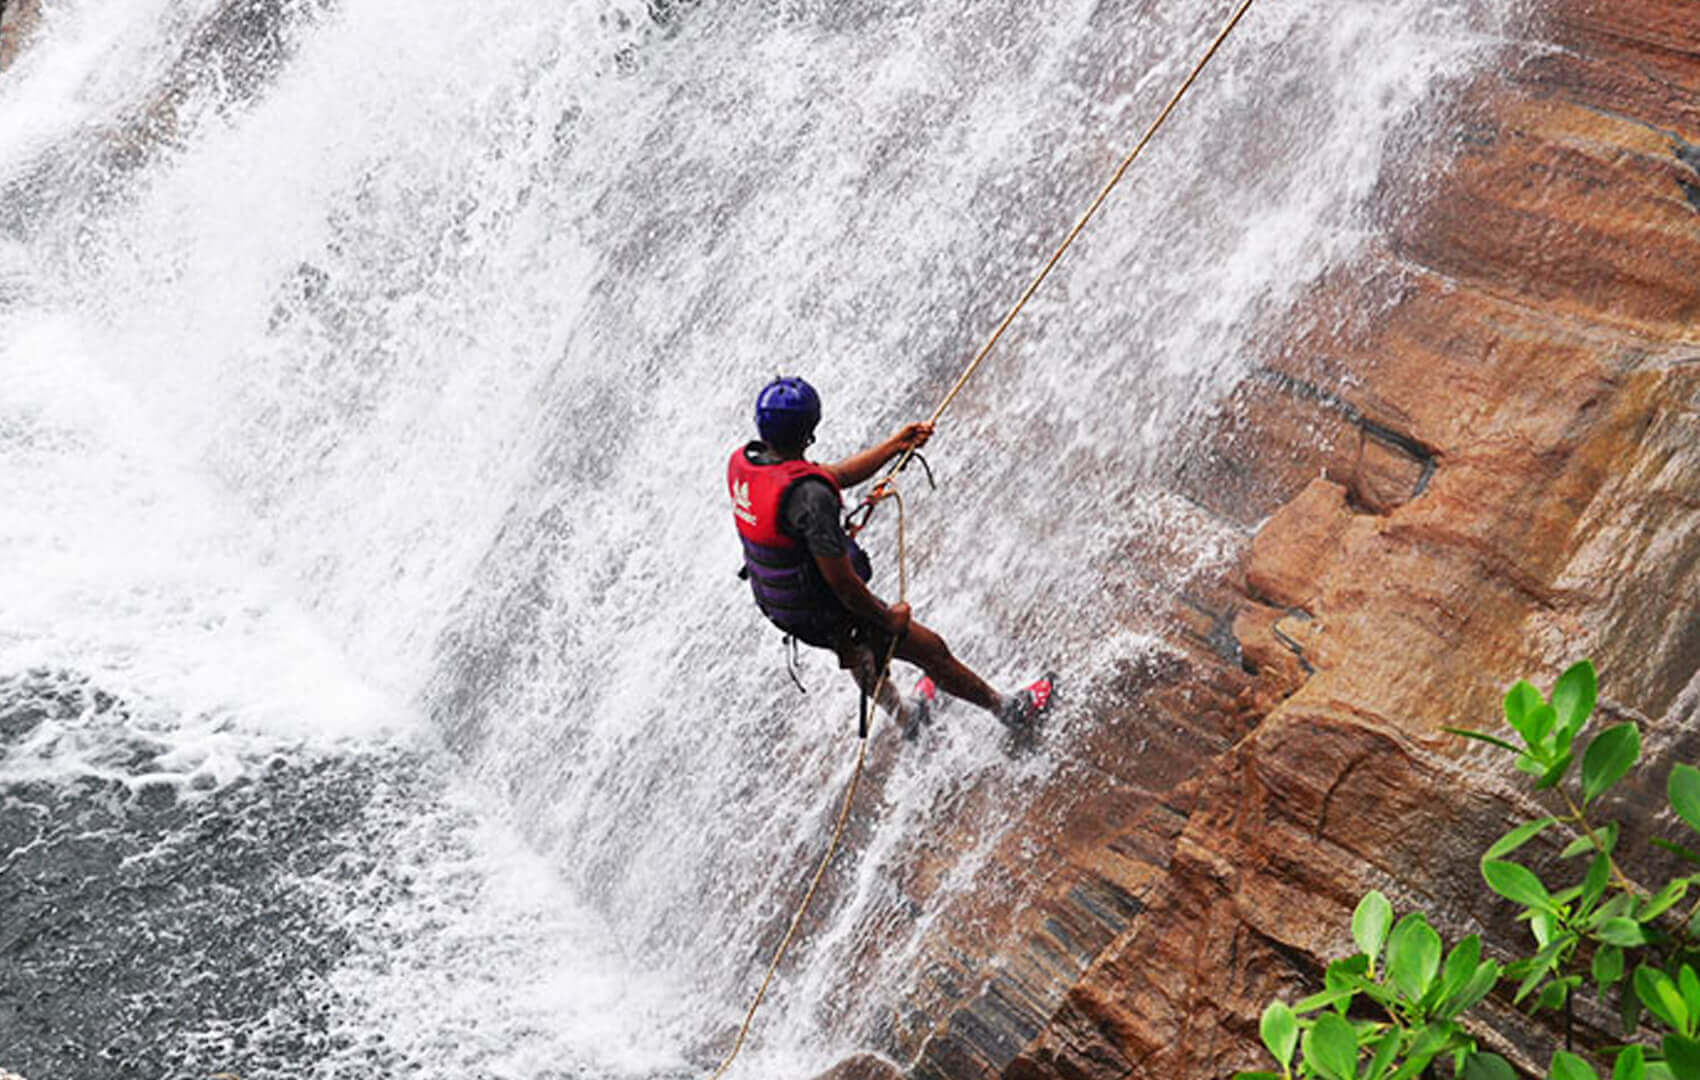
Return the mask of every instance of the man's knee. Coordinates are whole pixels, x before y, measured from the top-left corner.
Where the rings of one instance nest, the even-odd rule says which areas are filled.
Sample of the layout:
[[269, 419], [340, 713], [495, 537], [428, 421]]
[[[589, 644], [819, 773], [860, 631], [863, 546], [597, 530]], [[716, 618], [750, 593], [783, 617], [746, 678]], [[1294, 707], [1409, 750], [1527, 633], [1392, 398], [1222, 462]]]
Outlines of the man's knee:
[[947, 662], [953, 658], [948, 645], [940, 635], [924, 625], [912, 622], [909, 631], [904, 640], [907, 650], [913, 658], [927, 660], [933, 662]]

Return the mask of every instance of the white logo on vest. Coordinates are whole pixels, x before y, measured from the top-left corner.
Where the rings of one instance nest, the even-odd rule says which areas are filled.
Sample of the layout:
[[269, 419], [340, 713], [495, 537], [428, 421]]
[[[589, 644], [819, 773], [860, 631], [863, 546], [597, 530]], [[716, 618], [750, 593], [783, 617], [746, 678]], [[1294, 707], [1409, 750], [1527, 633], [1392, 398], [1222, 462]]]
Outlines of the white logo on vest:
[[753, 527], [759, 525], [759, 521], [753, 511], [748, 481], [739, 482], [733, 480], [731, 487], [734, 515]]

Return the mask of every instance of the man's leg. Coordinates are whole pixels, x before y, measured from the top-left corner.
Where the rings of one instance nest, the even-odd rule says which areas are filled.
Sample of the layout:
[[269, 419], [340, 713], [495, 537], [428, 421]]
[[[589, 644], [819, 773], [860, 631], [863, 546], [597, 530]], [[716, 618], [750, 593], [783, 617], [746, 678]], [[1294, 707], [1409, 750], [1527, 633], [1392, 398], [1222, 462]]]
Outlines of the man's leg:
[[922, 668], [940, 690], [979, 706], [997, 716], [1007, 707], [1004, 698], [975, 673], [954, 657], [946, 643], [936, 632], [912, 619], [907, 633], [898, 646], [897, 657]]
[[[879, 680], [879, 663], [884, 657], [875, 657], [873, 649], [854, 640], [849, 635], [843, 635], [833, 644], [841, 667], [851, 672], [857, 683], [864, 693], [872, 694]], [[903, 703], [901, 696], [888, 677], [879, 688], [878, 704], [889, 714], [901, 717], [900, 711]]]

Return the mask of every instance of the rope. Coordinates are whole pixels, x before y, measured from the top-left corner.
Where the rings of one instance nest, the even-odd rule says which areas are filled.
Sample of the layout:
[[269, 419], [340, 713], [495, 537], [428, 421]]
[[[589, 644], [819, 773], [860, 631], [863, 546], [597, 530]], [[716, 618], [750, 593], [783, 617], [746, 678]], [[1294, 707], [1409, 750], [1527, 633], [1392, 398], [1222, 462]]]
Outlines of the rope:
[[[1027, 287], [930, 416], [928, 423], [935, 424], [978, 369], [1103, 205], [1194, 84], [1256, 0], [1244, 0], [1184, 81], [1135, 146]], [[894, 477], [907, 466], [914, 453], [912, 449], [904, 453], [893, 468], [877, 483], [868, 496], [869, 501], [881, 500]]]
[[[931, 415], [927, 423], [935, 425], [1096, 214], [1205, 69], [1256, 0], [1244, 0], [1170, 100], [1025, 290]], [[729, 1054], [712, 1075], [711, 1080], [721, 1080], [741, 1052], [756, 1015], [840, 845], [865, 766], [869, 740], [862, 738], [852, 775], [829, 844], [772, 959]], [[873, 487], [866, 501], [872, 504], [888, 497], [897, 499], [900, 602], [908, 603], [906, 512], [895, 478], [916, 454], [913, 448], [905, 450], [894, 467]], [[899, 643], [894, 638], [880, 669], [872, 696], [876, 707], [889, 678], [889, 669]]]
[[[712, 1076], [712, 1080], [721, 1080], [740, 1053], [758, 1011], [840, 845], [864, 770], [870, 739], [864, 737], [858, 740], [860, 745], [852, 775], [829, 843], [813, 875], [807, 890], [791, 920], [787, 931], [777, 948], [741, 1026], [732, 1049]], [[907, 567], [906, 511], [901, 494], [894, 486], [891, 492], [898, 504], [898, 560], [901, 603], [907, 603], [909, 581]], [[872, 695], [876, 711], [880, 697], [888, 682], [890, 665], [895, 656], [900, 639], [894, 637], [880, 667]]]

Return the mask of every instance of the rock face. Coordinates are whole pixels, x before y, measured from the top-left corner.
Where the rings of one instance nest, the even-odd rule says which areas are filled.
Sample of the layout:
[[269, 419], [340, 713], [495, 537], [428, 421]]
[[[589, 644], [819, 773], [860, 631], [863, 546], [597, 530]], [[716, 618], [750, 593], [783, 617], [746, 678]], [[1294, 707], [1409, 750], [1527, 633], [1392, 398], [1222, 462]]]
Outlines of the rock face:
[[0, 72], [8, 67], [21, 48], [25, 39], [32, 29], [40, 14], [40, 0], [0, 0]]
[[[1401, 909], [1427, 908], [1448, 938], [1479, 931], [1504, 950], [1525, 933], [1478, 880], [1478, 853], [1534, 801], [1493, 753], [1441, 732], [1442, 725], [1494, 726], [1502, 688], [1522, 675], [1547, 683], [1573, 659], [1591, 655], [1603, 671], [1603, 712], [1642, 723], [1650, 764], [1623, 815], [1649, 829], [1669, 761], [1700, 759], [1700, 621], [1700, 183], [1700, 24], [1690, 0], [1552, 0], [1521, 63], [1465, 94], [1439, 177], [1424, 180], [1420, 210], [1392, 227], [1386, 249], [1321, 287], [1276, 360], [1240, 391], [1237, 431], [1204, 434], [1174, 481], [1198, 504], [1252, 532], [1238, 576], [1179, 598], [1168, 666], [1127, 672], [1120, 707], [1108, 709], [1091, 756], [1103, 773], [1084, 779], [1072, 803], [1022, 831], [1053, 870], [1027, 909], [989, 919], [966, 899], [947, 915], [925, 999], [891, 1037], [914, 1078], [1219, 1078], [1260, 1063], [1255, 1018], [1271, 996], [1315, 990], [1325, 959], [1350, 952], [1349, 911], [1366, 888], [1383, 888]], [[1493, 1001], [1497, 1046], [1531, 1068], [1551, 1052], [1550, 1036]], [[1416, 200], [1415, 185], [1387, 178], [1389, 206]], [[1380, 298], [1385, 310], [1372, 320], [1338, 317]], [[1128, 751], [1141, 738], [1161, 743], [1142, 758]]]

